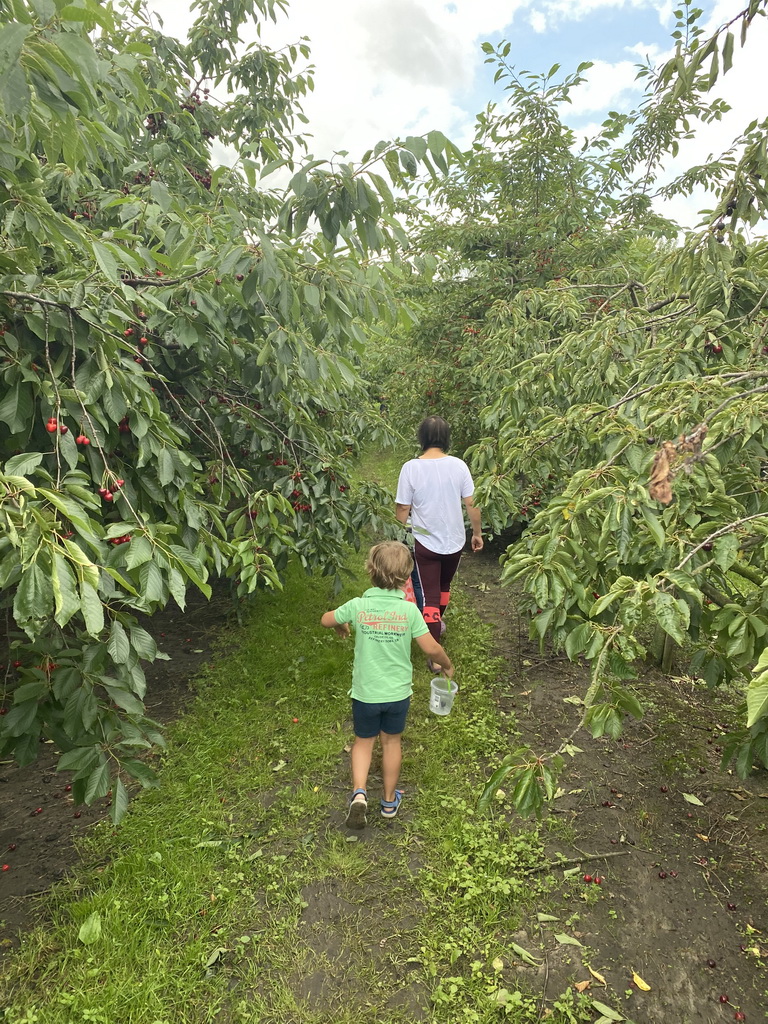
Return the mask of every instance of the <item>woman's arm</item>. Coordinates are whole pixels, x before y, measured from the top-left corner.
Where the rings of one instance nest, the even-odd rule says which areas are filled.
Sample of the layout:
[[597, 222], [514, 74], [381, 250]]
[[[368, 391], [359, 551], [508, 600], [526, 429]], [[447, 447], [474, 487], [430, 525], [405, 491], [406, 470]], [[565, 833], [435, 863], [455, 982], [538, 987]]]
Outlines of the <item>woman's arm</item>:
[[396, 512], [395, 512], [397, 520], [404, 525], [406, 524], [411, 508], [410, 504], [406, 505], [404, 504], [396, 503]]
[[473, 552], [481, 551], [484, 545], [481, 529], [481, 515], [480, 510], [474, 503], [474, 497], [470, 496], [463, 499], [465, 505], [472, 529], [471, 547]]

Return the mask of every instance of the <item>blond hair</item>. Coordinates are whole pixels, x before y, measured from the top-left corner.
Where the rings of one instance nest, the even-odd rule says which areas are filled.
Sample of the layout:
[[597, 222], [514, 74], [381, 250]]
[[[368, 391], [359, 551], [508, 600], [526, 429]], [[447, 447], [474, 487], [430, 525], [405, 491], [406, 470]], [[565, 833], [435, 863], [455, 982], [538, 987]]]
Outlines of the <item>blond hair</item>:
[[370, 549], [366, 565], [366, 569], [374, 586], [384, 589], [396, 589], [402, 587], [410, 577], [413, 567], [413, 558], [408, 546], [398, 541], [386, 541], [375, 545]]

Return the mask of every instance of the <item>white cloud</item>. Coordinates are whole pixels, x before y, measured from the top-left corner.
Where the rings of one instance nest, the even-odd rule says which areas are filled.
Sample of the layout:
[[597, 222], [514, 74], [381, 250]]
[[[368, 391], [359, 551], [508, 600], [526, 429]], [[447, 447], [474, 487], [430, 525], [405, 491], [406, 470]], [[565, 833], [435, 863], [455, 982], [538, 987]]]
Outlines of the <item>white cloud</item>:
[[571, 103], [562, 108], [561, 115], [568, 122], [581, 115], [613, 109], [626, 109], [627, 105], [637, 103], [643, 87], [636, 82], [637, 68], [635, 62], [623, 61], [613, 64], [603, 61], [595, 61], [592, 67], [584, 73], [585, 81], [571, 92]]
[[532, 30], [538, 34], [542, 34], [546, 32], [547, 28], [547, 20], [545, 15], [541, 11], [532, 10], [528, 16], [528, 20]]

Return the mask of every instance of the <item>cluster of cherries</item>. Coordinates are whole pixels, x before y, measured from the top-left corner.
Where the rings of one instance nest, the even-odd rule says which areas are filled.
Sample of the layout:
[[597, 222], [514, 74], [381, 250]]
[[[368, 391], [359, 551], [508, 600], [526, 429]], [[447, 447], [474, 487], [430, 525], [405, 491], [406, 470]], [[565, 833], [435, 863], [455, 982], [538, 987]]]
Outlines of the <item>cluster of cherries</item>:
[[118, 490], [123, 486], [125, 481], [121, 478], [117, 478], [114, 483], [112, 491], [107, 487], [102, 487], [98, 489], [98, 492], [104, 501], [108, 502], [112, 502], [114, 498], [114, 490]]

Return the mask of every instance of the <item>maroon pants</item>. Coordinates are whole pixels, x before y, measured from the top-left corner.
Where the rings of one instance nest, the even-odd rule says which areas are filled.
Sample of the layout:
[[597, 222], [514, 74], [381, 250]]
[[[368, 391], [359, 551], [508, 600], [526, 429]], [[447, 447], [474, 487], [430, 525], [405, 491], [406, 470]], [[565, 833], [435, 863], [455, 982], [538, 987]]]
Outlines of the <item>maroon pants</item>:
[[440, 641], [442, 616], [450, 600], [450, 584], [457, 570], [463, 550], [450, 554], [436, 554], [415, 540], [414, 556], [423, 592], [423, 615], [430, 633], [435, 640]]

